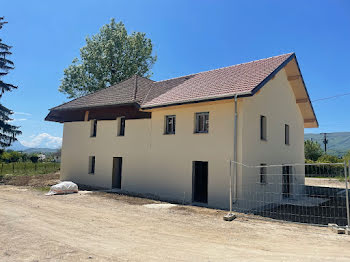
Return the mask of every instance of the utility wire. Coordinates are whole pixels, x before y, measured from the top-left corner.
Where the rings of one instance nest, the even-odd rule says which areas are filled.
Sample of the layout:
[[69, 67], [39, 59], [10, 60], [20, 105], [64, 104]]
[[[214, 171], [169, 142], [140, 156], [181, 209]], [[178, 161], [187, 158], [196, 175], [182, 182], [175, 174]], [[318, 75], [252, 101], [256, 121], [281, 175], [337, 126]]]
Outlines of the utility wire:
[[343, 93], [345, 94], [341, 94], [333, 96], [322, 98], [311, 101], [313, 102], [322, 101], [322, 100], [326, 100], [334, 98], [342, 97], [343, 96], [350, 95], [350, 93]]

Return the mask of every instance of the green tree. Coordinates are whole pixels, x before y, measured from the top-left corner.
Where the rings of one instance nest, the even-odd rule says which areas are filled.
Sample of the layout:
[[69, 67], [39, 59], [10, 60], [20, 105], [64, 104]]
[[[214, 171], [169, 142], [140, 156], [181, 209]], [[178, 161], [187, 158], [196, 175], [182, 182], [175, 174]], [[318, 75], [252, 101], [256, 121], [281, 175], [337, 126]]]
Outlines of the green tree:
[[346, 162], [348, 162], [350, 159], [350, 150], [348, 151], [347, 152], [344, 156], [345, 157], [343, 157]]
[[343, 162], [343, 159], [341, 159], [336, 156], [325, 154], [321, 156], [320, 156], [317, 161], [317, 162], [322, 163], [338, 163]]
[[[0, 146], [4, 148], [10, 146], [16, 139], [17, 134], [18, 135], [22, 133], [18, 129], [19, 127], [9, 124], [11, 120], [12, 111], [4, 106], [0, 102]], [[7, 58], [8, 55], [12, 55], [10, 51], [11, 47], [3, 43], [1, 38], [0, 41], [0, 99], [4, 92], [11, 91], [17, 87], [11, 84], [3, 82], [1, 78], [8, 74], [10, 70], [14, 69], [14, 63]], [[7, 23], [3, 20], [4, 18], [0, 16], [0, 30]]]
[[1, 155], [1, 160], [4, 162], [9, 163], [11, 158], [11, 153], [9, 152], [4, 151]]
[[24, 153], [22, 153], [21, 156], [22, 162], [25, 162], [29, 160], [29, 158], [28, 154]]
[[134, 32], [128, 36], [125, 26], [122, 22], [116, 23], [113, 18], [110, 23], [103, 26], [98, 34], [86, 39], [86, 45], [80, 49], [80, 59], [75, 58], [70, 66], [64, 70], [64, 76], [59, 87], [59, 91], [68, 95], [69, 98], [75, 98], [107, 87], [118, 83], [136, 74], [140, 76], [151, 77], [151, 69], [157, 58], [153, 54], [153, 45], [150, 39], [146, 37], [145, 33]]
[[308, 160], [317, 161], [319, 157], [323, 156], [323, 152], [319, 143], [316, 142], [311, 140], [305, 140], [304, 143], [305, 158]]
[[16, 151], [12, 151], [11, 153], [10, 151], [10, 162], [17, 162], [22, 158], [22, 154], [21, 153]]
[[39, 158], [36, 154], [32, 154], [31, 156], [30, 154], [29, 160], [30, 158], [31, 162], [36, 163], [38, 162]]

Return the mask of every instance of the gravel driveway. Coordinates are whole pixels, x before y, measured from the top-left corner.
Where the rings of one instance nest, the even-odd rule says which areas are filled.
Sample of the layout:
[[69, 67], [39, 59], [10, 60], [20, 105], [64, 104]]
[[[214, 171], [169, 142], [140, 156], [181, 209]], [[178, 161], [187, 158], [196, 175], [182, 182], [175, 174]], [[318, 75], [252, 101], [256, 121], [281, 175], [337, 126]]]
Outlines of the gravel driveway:
[[222, 221], [223, 211], [196, 207], [180, 206], [165, 208], [150, 208], [144, 205], [158, 202], [149, 200], [99, 193], [82, 192], [77, 194], [45, 197], [42, 192], [22, 187], [2, 185], [0, 191], [0, 261], [239, 261], [350, 261], [350, 235], [338, 235], [325, 228], [252, 219], [251, 217], [241, 215], [233, 222]]

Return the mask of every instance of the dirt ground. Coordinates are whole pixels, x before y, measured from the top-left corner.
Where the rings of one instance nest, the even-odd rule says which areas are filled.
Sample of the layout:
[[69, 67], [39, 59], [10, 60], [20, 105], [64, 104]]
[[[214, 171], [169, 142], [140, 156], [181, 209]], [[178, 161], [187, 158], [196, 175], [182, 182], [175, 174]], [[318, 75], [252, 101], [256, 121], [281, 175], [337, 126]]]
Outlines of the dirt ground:
[[339, 181], [338, 179], [334, 178], [318, 178], [306, 177], [305, 180], [305, 184], [311, 186], [327, 187], [336, 188], [344, 188], [346, 187], [345, 182], [345, 178], [344, 181]]
[[350, 235], [337, 235], [326, 228], [269, 221], [258, 220], [246, 215], [240, 215], [232, 222], [226, 222], [221, 218], [226, 212], [218, 210], [187, 206], [179, 206], [163, 209], [148, 208], [143, 204], [160, 203], [155, 201], [121, 195], [83, 191], [77, 194], [52, 196], [45, 196], [43, 192], [32, 188], [9, 185], [1, 185], [0, 193], [0, 261], [238, 261], [309, 261], [350, 261]]

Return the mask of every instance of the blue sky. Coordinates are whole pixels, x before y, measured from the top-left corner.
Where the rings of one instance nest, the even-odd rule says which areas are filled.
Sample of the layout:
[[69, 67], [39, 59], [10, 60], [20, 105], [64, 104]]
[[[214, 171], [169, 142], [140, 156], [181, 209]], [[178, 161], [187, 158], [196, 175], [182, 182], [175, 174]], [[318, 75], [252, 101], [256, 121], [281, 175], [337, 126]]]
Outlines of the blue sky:
[[[33, 1], [6, 1], [2, 3], [0, 16], [4, 16], [9, 23], [0, 31], [0, 36], [5, 43], [13, 46], [11, 59], [15, 62], [16, 67], [5, 80], [19, 86], [18, 90], [5, 94], [2, 99], [3, 103], [14, 111], [15, 124], [20, 125], [23, 133], [19, 140], [32, 147], [46, 140], [49, 145], [57, 145], [62, 134], [62, 124], [43, 121], [49, 109], [68, 100], [58, 90], [64, 69], [79, 55], [79, 50], [85, 43], [85, 37], [96, 34], [101, 26], [109, 22], [111, 18], [124, 22], [129, 32], [136, 31], [145, 32], [153, 41], [158, 60], [153, 68], [153, 80], [160, 80], [263, 58], [289, 52], [295, 52], [307, 87], [312, 100], [343, 93], [350, 92], [350, 49], [350, 1], [310, 1], [224, 1], [220, 0], [160, 1], [96, 1]], [[305, 132], [331, 132], [350, 131], [350, 121], [348, 117], [350, 95], [339, 98], [316, 102], [314, 106], [320, 125], [319, 129], [306, 129]]]

